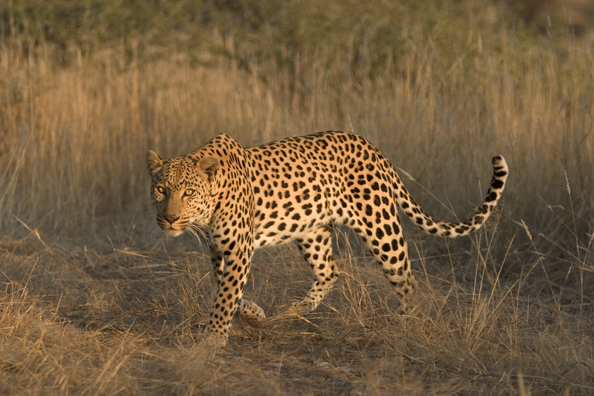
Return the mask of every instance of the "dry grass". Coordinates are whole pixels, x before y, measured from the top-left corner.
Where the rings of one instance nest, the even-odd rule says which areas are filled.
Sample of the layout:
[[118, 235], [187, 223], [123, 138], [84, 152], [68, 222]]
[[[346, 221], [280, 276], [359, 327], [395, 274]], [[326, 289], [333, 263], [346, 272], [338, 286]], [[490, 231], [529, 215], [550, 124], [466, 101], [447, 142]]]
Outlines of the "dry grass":
[[[450, 41], [448, 48], [435, 47], [432, 37], [447, 38], [451, 27], [444, 21], [429, 32], [418, 26], [404, 26], [400, 38], [405, 50], [379, 70], [366, 69], [364, 43], [357, 51], [325, 62], [329, 49], [319, 45], [300, 54], [293, 74], [272, 64], [252, 65], [248, 73], [234, 63], [217, 60], [218, 68], [198, 66], [183, 52], [166, 60], [146, 61], [136, 56], [133, 48], [114, 46], [85, 57], [76, 47], [69, 50], [75, 62], [72, 67], [58, 67], [52, 60], [53, 46], [43, 41], [34, 46], [26, 36], [6, 37], [0, 42], [0, 255], [0, 392], [4, 394], [344, 394], [357, 395], [594, 394], [592, 215], [593, 149], [591, 140], [594, 54], [591, 38], [567, 38], [554, 43], [516, 37], [505, 29], [480, 30], [481, 18], [470, 22], [465, 41]], [[447, 241], [426, 236], [405, 224], [420, 290], [418, 307], [406, 318], [396, 315], [396, 297], [357, 239], [339, 229], [335, 243], [342, 276], [336, 288], [317, 311], [305, 318], [280, 322], [260, 330], [235, 321], [229, 347], [214, 355], [196, 345], [201, 325], [207, 318], [214, 286], [205, 249], [187, 236], [169, 240], [157, 232], [149, 199], [143, 152], [150, 148], [168, 157], [195, 149], [219, 132], [229, 133], [247, 146], [277, 138], [329, 129], [352, 130], [370, 139], [398, 166], [416, 178], [406, 182], [418, 202], [437, 218], [465, 218], [480, 200], [489, 180], [491, 155], [504, 154], [512, 171], [498, 216], [479, 234], [463, 240]], [[268, 315], [275, 315], [306, 293], [312, 277], [292, 246], [257, 252], [247, 295], [262, 305]], [[234, 46], [214, 33], [212, 39], [232, 52]], [[211, 61], [215, 55], [207, 52], [192, 56]]]
[[[523, 294], [526, 277], [511, 285], [480, 270], [468, 276], [489, 250], [482, 249], [470, 255], [450, 255], [451, 267], [427, 256], [415, 262], [422, 291], [417, 309], [408, 317], [398, 316], [395, 294], [371, 261], [341, 235], [336, 244], [342, 247], [338, 263], [344, 272], [337, 288], [316, 312], [303, 319], [286, 320], [264, 329], [254, 329], [236, 320], [228, 348], [214, 355], [195, 344], [200, 326], [207, 318], [213, 284], [208, 257], [201, 253], [167, 253], [163, 248], [94, 250], [85, 246], [42, 243], [34, 235], [17, 241], [2, 240], [3, 277], [0, 345], [1, 389], [5, 394], [350, 394], [515, 394], [521, 385], [532, 394], [564, 393], [589, 395], [593, 391], [591, 320], [588, 315], [560, 308], [552, 301]], [[260, 302], [269, 315], [279, 313], [308, 289], [310, 279], [307, 268], [288, 247], [258, 253], [246, 294]]]

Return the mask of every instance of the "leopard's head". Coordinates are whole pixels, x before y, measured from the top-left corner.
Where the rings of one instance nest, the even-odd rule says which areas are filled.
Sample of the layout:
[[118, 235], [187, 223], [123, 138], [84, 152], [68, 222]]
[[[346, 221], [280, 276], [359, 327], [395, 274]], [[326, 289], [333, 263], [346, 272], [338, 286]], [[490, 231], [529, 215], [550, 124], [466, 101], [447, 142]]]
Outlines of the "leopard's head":
[[208, 226], [214, 210], [213, 182], [220, 164], [219, 159], [213, 156], [207, 156], [197, 159], [189, 156], [173, 158], [165, 161], [155, 153], [149, 150], [146, 155], [148, 169], [152, 179], [151, 188], [151, 196], [157, 212], [157, 223], [168, 235], [177, 236], [194, 225], [201, 229]]

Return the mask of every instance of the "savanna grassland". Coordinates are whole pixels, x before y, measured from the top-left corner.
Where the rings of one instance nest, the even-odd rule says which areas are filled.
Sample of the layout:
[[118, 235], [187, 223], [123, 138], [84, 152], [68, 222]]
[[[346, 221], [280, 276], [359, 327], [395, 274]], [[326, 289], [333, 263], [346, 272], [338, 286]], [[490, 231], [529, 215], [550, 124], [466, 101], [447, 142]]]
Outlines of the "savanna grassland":
[[[493, 1], [241, 1], [129, 1], [9, 0], [0, 6], [0, 395], [275, 395], [279, 394], [328, 395], [583, 395], [594, 394], [594, 155], [594, 29], [593, 10], [586, 1], [517, 2]], [[467, 239], [447, 240], [425, 235], [403, 218], [419, 289], [418, 304], [408, 316], [397, 315], [398, 300], [360, 241], [346, 229], [338, 229], [334, 243], [342, 278], [317, 310], [303, 318], [284, 319], [257, 330], [235, 319], [228, 347], [215, 353], [199, 346], [200, 329], [206, 323], [215, 287], [207, 248], [189, 235], [171, 239], [158, 230], [150, 201], [144, 152], [150, 148], [164, 157], [183, 155], [224, 131], [248, 147], [282, 137], [331, 129], [354, 131], [377, 145], [395, 165], [413, 196], [434, 217], [452, 221], [470, 216], [481, 201], [491, 176], [490, 157], [502, 153], [512, 169], [502, 201], [484, 229]], [[257, 251], [245, 295], [259, 303], [269, 316], [277, 315], [306, 294], [313, 277], [293, 245]]]

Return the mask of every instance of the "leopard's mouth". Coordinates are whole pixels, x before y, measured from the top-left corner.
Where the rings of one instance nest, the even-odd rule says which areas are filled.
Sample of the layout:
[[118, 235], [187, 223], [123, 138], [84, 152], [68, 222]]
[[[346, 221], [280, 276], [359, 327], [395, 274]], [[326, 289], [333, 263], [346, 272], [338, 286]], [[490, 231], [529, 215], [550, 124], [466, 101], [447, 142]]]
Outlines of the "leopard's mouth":
[[158, 218], [157, 221], [160, 227], [167, 235], [174, 236], [178, 236], [184, 233], [186, 227], [184, 225], [173, 223], [175, 224], [172, 224], [162, 219]]

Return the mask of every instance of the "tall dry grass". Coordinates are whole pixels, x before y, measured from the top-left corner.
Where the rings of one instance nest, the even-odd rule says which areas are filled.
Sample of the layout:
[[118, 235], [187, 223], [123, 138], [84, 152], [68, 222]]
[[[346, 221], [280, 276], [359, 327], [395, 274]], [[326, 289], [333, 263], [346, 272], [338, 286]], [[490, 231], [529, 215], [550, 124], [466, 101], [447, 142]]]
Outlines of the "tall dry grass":
[[[294, 59], [296, 72], [275, 68], [274, 64], [252, 65], [252, 72], [244, 72], [231, 62], [215, 69], [194, 65], [184, 53], [160, 61], [127, 61], [126, 47], [109, 48], [86, 59], [77, 48], [70, 48], [76, 66], [60, 69], [51, 59], [52, 48], [47, 42], [35, 46], [24, 37], [10, 37], [1, 43], [2, 135], [2, 184], [7, 188], [2, 197], [2, 232], [13, 233], [18, 226], [15, 217], [34, 227], [67, 235], [101, 232], [92, 225], [109, 216], [128, 222], [141, 221], [148, 211], [143, 154], [150, 147], [166, 156], [180, 155], [203, 144], [217, 133], [229, 133], [247, 146], [290, 135], [330, 129], [353, 130], [381, 147], [390, 159], [436, 195], [448, 199], [461, 217], [472, 210], [469, 204], [480, 197], [479, 183], [487, 183], [490, 156], [503, 153], [515, 171], [506, 198], [507, 212], [515, 220], [524, 219], [529, 226], [542, 229], [554, 216], [544, 216], [548, 205], [569, 205], [565, 185], [569, 183], [579, 216], [587, 217], [592, 212], [588, 189], [592, 182], [592, 153], [590, 140], [593, 86], [591, 82], [592, 48], [588, 41], [567, 41], [561, 50], [551, 45], [521, 41], [504, 31], [488, 36], [470, 31], [465, 43], [453, 42], [448, 50], [454, 54], [444, 59], [432, 43], [431, 36], [413, 27], [402, 31], [405, 51], [396, 64], [388, 61], [381, 70], [367, 71], [365, 59], [336, 58], [330, 65], [317, 60], [326, 60], [325, 47], [315, 47]], [[435, 200], [418, 197], [431, 212], [443, 217], [446, 213]], [[589, 225], [580, 223], [580, 235], [589, 231]], [[214, 36], [232, 51], [234, 46]], [[354, 62], [358, 70], [348, 70]]]
[[[66, 68], [55, 63], [53, 44], [22, 35], [4, 37], [0, 44], [0, 247], [1, 273], [0, 390], [10, 394], [395, 394], [593, 394], [592, 301], [592, 141], [592, 38], [554, 37], [549, 40], [521, 36], [523, 32], [482, 26], [490, 11], [469, 23], [463, 41], [445, 16], [437, 26], [404, 25], [398, 38], [404, 49], [378, 66], [364, 40], [337, 56], [329, 45], [306, 48], [292, 58], [293, 70], [271, 61], [246, 65], [219, 58], [213, 52], [183, 53], [155, 60], [139, 55], [137, 44], [114, 45], [88, 55], [74, 45], [65, 52], [74, 62]], [[329, 129], [351, 130], [366, 137], [415, 180], [403, 179], [419, 203], [434, 216], [451, 220], [468, 216], [480, 201], [489, 181], [491, 156], [503, 153], [512, 171], [500, 210], [485, 230], [466, 240], [444, 241], [422, 235], [412, 227], [406, 227], [415, 271], [421, 285], [418, 308], [407, 318], [396, 315], [397, 300], [356, 239], [341, 232], [335, 242], [343, 280], [320, 309], [303, 320], [285, 321], [261, 331], [235, 323], [230, 348], [213, 357], [195, 345], [200, 325], [207, 317], [213, 285], [208, 258], [188, 236], [172, 241], [157, 233], [149, 198], [144, 153], [149, 147], [165, 157], [184, 154], [224, 131], [248, 146], [287, 136]], [[257, 253], [247, 293], [273, 315], [304, 294], [312, 280], [291, 247]], [[238, 49], [231, 36], [213, 32], [211, 41], [231, 54]]]

